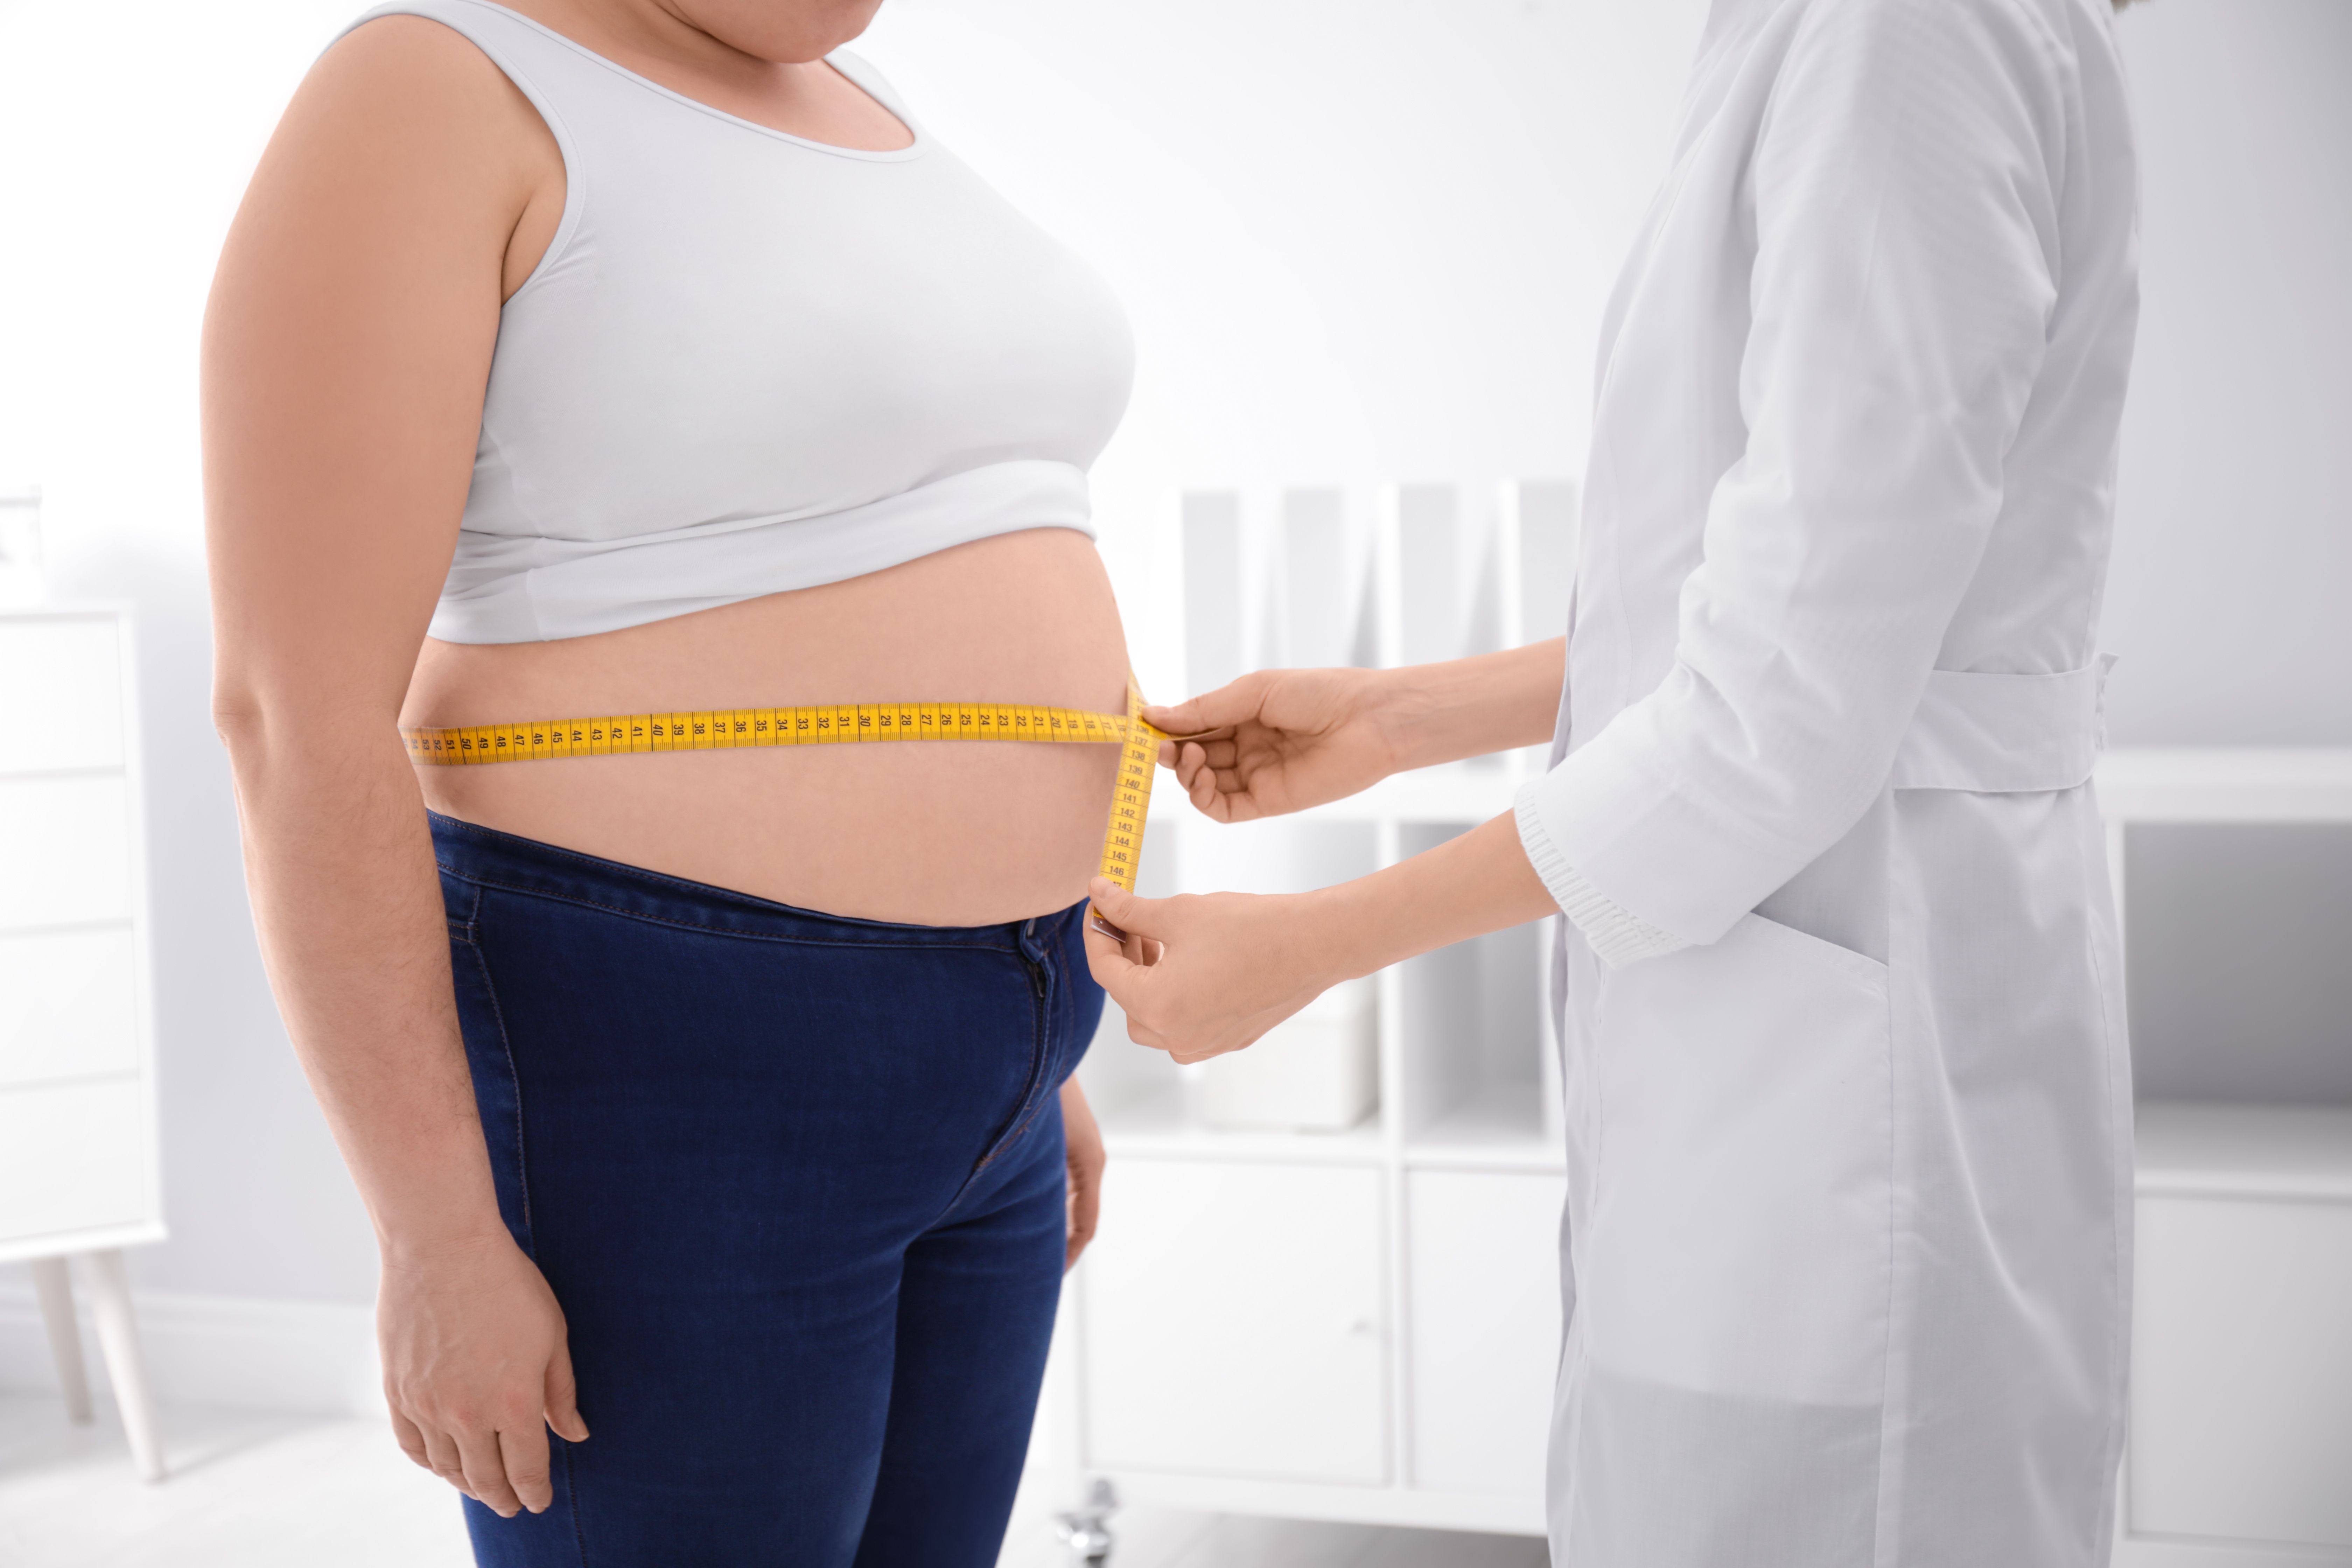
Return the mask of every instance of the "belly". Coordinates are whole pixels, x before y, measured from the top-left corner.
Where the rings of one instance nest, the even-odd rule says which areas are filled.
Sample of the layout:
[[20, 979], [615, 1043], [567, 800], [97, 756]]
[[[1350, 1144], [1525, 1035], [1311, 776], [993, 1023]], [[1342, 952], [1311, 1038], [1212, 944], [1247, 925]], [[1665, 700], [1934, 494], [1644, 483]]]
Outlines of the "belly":
[[[807, 909], [908, 924], [973, 925], [1018, 920], [1064, 908], [1083, 897], [1099, 854], [1118, 757], [1114, 747], [961, 742], [607, 756], [419, 771], [427, 805], [458, 819], [605, 858]], [[401, 716], [404, 725], [466, 725], [648, 711], [939, 700], [1121, 710], [1129, 664], [1116, 605], [1096, 550], [1081, 534], [1056, 528], [988, 538], [846, 582], [777, 595], [598, 636], [533, 644], [425, 644]]]

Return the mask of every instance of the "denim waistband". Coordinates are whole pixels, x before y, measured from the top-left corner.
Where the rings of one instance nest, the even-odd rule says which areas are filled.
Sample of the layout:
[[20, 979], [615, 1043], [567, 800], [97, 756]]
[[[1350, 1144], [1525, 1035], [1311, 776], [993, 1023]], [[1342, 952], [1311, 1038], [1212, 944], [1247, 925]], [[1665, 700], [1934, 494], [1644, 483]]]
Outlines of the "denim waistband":
[[[474, 887], [549, 899], [673, 927], [758, 940], [841, 945], [926, 948], [977, 948], [1037, 956], [1051, 943], [1051, 928], [1078, 917], [1087, 901], [1027, 920], [974, 927], [905, 924], [811, 910], [620, 863], [428, 812], [437, 866], [446, 876]], [[446, 912], [453, 921], [464, 923], [472, 913], [453, 904]]]

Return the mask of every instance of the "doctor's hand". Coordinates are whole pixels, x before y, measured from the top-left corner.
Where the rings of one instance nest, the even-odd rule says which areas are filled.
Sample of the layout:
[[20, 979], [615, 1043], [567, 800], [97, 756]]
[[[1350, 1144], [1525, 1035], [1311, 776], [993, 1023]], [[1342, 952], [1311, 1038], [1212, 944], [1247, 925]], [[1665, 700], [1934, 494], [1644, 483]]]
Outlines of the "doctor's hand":
[[1405, 765], [1399, 744], [1391, 691], [1383, 672], [1351, 668], [1258, 671], [1179, 705], [1145, 708], [1146, 721], [1171, 735], [1200, 738], [1163, 742], [1160, 753], [1199, 811], [1228, 824], [1289, 813], [1355, 794]]
[[1228, 893], [1142, 900], [1097, 878], [1090, 889], [1094, 906], [1129, 935], [1122, 946], [1089, 925], [1086, 941], [1091, 973], [1127, 1014], [1130, 1039], [1167, 1052], [1178, 1063], [1190, 1063], [1245, 1047], [1339, 981], [1350, 977], [1307, 907], [1314, 896], [1265, 896]]

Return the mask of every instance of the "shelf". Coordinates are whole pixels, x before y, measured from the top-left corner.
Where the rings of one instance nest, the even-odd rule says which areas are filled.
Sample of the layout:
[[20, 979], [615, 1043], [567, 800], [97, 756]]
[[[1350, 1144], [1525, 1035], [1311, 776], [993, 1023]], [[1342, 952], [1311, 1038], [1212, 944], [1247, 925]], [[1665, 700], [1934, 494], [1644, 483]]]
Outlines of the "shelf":
[[2352, 1202], [2352, 1108], [2152, 1102], [2137, 1107], [2137, 1189], [2140, 1195], [2269, 1197], [2293, 1200]]
[[1385, 1145], [1378, 1110], [1355, 1127], [1342, 1132], [1228, 1131], [1203, 1126], [1192, 1112], [1181, 1084], [1171, 1082], [1095, 1108], [1110, 1156], [1317, 1163], [1369, 1163], [1380, 1161]]
[[2115, 822], [2352, 822], [2352, 747], [2178, 747], [2116, 749], [2101, 759], [2095, 775], [2103, 814]]
[[1545, 1135], [1535, 1086], [1492, 1085], [1469, 1097], [1407, 1141], [1404, 1157], [1407, 1166], [1555, 1172], [1564, 1169], [1564, 1146], [1558, 1137]]

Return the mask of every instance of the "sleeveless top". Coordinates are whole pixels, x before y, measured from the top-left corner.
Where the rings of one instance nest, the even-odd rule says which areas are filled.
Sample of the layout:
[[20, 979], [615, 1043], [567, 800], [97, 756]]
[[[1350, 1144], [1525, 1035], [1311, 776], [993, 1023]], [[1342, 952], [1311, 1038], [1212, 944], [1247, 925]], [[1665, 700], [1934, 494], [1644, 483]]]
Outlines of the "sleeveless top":
[[912, 145], [878, 153], [827, 145], [761, 126], [683, 97], [488, 0], [411, 0], [376, 7], [351, 26], [402, 13], [443, 22], [478, 47], [533, 104], [555, 137], [566, 171], [565, 209], [543, 260], [502, 309], [464, 521], [430, 635], [455, 643], [512, 643], [600, 633], [771, 594], [850, 578], [984, 537], [1045, 526], [1092, 532], [1085, 473], [1124, 411], [1134, 353], [1122, 310], [1099, 278], [930, 138], [873, 69], [841, 53], [829, 62], [908, 126]]

